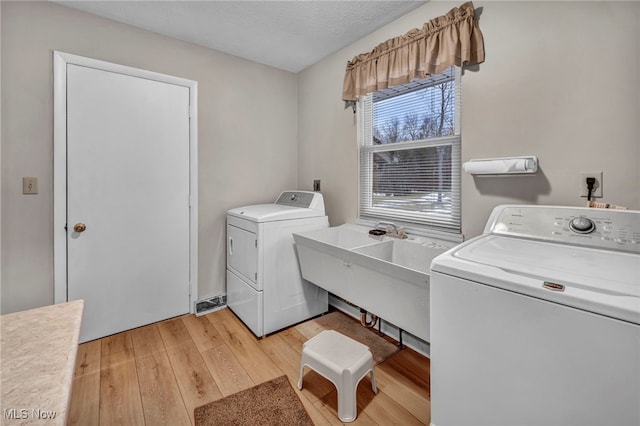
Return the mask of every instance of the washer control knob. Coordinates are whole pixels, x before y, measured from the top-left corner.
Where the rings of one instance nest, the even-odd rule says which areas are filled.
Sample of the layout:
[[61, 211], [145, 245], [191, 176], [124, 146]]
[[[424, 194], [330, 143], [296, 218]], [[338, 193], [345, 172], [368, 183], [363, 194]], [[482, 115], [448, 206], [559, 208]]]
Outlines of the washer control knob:
[[572, 231], [582, 234], [586, 234], [590, 233], [595, 229], [595, 225], [593, 221], [586, 217], [581, 216], [575, 218], [570, 221], [569, 226]]

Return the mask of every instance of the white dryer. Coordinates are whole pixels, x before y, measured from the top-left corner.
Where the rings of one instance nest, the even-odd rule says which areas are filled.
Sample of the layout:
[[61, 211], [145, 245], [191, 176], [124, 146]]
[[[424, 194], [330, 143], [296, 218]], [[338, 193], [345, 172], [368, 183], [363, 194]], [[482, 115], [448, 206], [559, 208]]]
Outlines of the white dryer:
[[322, 195], [317, 192], [295, 191], [284, 191], [274, 203], [246, 206], [228, 210], [227, 218], [227, 305], [256, 336], [260, 337], [315, 316], [325, 313], [328, 309], [328, 295], [326, 291], [303, 279], [301, 275], [292, 233], [318, 230], [329, 226]]
[[431, 266], [431, 399], [432, 425], [640, 425], [640, 212], [565, 207], [510, 205], [495, 208], [482, 236], [467, 241], [434, 259]]

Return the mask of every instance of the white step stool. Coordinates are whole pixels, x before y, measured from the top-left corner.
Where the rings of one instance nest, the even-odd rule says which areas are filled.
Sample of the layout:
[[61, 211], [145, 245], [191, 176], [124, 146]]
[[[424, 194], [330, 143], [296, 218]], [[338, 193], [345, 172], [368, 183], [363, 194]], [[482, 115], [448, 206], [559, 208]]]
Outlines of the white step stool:
[[298, 388], [302, 390], [304, 367], [307, 366], [329, 380], [336, 386], [338, 397], [338, 416], [342, 422], [351, 422], [355, 420], [357, 415], [356, 392], [358, 383], [370, 372], [373, 393], [377, 393], [374, 374], [372, 354], [367, 346], [356, 341], [333, 330], [325, 330], [310, 339], [303, 344]]

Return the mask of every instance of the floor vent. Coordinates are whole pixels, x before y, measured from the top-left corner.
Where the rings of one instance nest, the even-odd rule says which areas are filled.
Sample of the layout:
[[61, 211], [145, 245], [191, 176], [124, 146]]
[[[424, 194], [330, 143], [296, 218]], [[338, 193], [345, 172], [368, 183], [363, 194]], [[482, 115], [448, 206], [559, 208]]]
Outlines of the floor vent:
[[204, 315], [221, 309], [225, 307], [226, 305], [227, 298], [225, 294], [216, 296], [196, 302], [196, 316]]

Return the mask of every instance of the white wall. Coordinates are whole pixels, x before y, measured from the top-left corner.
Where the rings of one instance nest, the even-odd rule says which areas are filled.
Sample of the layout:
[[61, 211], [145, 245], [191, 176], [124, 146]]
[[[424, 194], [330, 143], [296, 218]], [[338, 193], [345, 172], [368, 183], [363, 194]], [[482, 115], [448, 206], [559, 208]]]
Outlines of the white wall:
[[[467, 238], [480, 234], [492, 208], [501, 203], [584, 205], [584, 199], [578, 198], [579, 172], [604, 171], [604, 201], [640, 210], [640, 2], [516, 2], [491, 1], [473, 3], [480, 13], [480, 27], [484, 35], [486, 60], [474, 70], [466, 70], [462, 78], [462, 159], [536, 154], [541, 162], [537, 176], [475, 178], [462, 174], [462, 228]], [[321, 179], [332, 226], [355, 220], [357, 213], [357, 146], [353, 112], [342, 109], [341, 90], [346, 62], [357, 54], [368, 51], [386, 39], [403, 34], [431, 19], [445, 13], [459, 3], [434, 1], [423, 6], [303, 71], [298, 76], [298, 104], [299, 140], [298, 173], [300, 188], [311, 188], [313, 179]]]
[[[6, 313], [53, 303], [52, 124], [52, 51], [57, 50], [199, 81], [199, 297], [218, 295], [225, 291], [225, 212], [230, 208], [253, 203], [272, 202], [283, 188], [295, 188], [297, 181], [296, 75], [84, 13], [49, 2], [2, 2], [1, 6], [2, 162], [2, 233], [1, 312]], [[39, 180], [39, 195], [21, 195], [22, 176], [36, 176]]]

